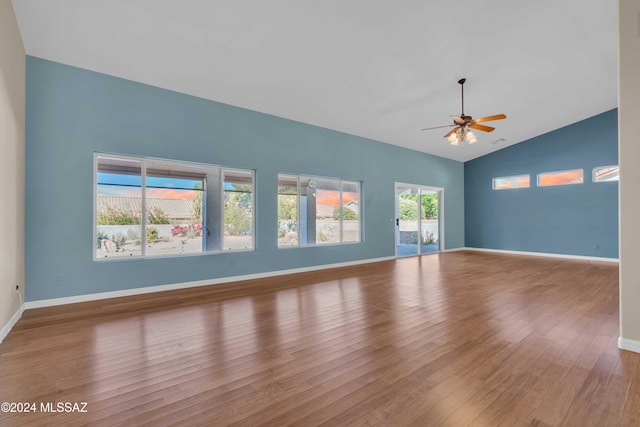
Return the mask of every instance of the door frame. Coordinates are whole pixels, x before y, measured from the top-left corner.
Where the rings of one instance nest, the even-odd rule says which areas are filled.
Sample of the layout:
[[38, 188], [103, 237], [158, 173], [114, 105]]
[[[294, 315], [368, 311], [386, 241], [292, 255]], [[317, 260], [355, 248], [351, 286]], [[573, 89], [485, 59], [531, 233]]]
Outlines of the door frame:
[[[396, 192], [398, 187], [408, 187], [420, 189], [420, 200], [421, 202], [422, 190], [438, 193], [438, 229], [439, 233], [438, 237], [439, 245], [439, 251], [433, 253], [439, 253], [445, 250], [444, 214], [444, 187], [439, 187], [427, 185], [414, 184], [396, 181], [394, 184], [394, 212], [393, 216], [394, 236], [394, 253], [396, 258], [400, 258], [414, 256], [422, 256], [422, 244], [418, 245], [418, 253], [415, 255], [398, 256], [399, 233], [398, 231], [399, 227], [398, 223], [399, 217], [399, 198]], [[419, 222], [418, 220], [420, 236], [422, 234], [421, 219], [420, 219], [422, 207], [421, 203], [419, 203], [418, 208]]]

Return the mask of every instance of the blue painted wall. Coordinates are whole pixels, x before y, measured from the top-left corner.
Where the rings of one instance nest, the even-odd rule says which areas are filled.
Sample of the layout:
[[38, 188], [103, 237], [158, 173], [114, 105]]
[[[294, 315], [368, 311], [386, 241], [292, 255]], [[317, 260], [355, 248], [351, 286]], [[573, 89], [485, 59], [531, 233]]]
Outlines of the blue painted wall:
[[[592, 168], [618, 164], [617, 110], [612, 110], [465, 163], [465, 244], [469, 247], [618, 258], [618, 182], [592, 183]], [[541, 187], [536, 186], [537, 174], [543, 172], [576, 169], [584, 169], [585, 184]], [[497, 191], [492, 190], [492, 178], [530, 173], [531, 188]]]
[[[26, 167], [26, 206], [25, 229], [26, 297], [28, 301], [273, 271], [390, 256], [394, 256], [394, 181], [445, 187], [445, 224], [446, 248], [462, 247], [464, 243], [464, 218], [463, 163], [453, 161], [338, 132], [242, 109], [36, 58], [27, 56]], [[256, 248], [254, 252], [210, 254], [187, 257], [96, 262], [92, 260], [95, 237], [92, 226], [93, 156], [94, 151], [209, 163], [256, 170]], [[364, 243], [352, 245], [290, 249], [277, 249], [277, 214], [276, 207], [277, 175], [280, 171], [363, 181]]]

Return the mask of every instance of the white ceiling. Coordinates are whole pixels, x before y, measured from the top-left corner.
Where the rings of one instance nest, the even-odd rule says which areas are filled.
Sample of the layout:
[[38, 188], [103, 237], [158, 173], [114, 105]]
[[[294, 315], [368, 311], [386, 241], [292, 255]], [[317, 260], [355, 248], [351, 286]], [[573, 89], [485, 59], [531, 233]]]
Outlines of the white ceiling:
[[[617, 107], [617, 0], [456, 0], [399, 0], [395, 1], [335, 0], [310, 1], [290, 0], [12, 0], [27, 54], [172, 90], [389, 143], [461, 161], [468, 160]], [[489, 134], [477, 131], [479, 142], [471, 146], [453, 147], [441, 136], [448, 130], [419, 131], [426, 127], [449, 124], [451, 115], [461, 113], [458, 79], [465, 76], [465, 113], [476, 117], [505, 113], [508, 119], [491, 123], [498, 129]]]

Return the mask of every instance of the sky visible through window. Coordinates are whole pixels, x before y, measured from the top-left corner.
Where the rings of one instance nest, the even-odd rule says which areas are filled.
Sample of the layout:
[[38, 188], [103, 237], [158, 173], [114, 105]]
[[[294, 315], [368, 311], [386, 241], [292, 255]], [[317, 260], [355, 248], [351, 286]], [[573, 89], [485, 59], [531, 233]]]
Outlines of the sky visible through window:
[[542, 173], [538, 174], [538, 185], [542, 187], [547, 186], [563, 185], [572, 184], [576, 184], [583, 183], [583, 170], [571, 170], [569, 171], [565, 171]]
[[[336, 208], [340, 205], [340, 191], [326, 190], [319, 189], [316, 193], [317, 195], [317, 203], [320, 204], [329, 205]], [[358, 197], [356, 193], [344, 191], [342, 194], [343, 204], [346, 204], [352, 201], [357, 201]]]
[[530, 185], [530, 179], [529, 175], [518, 175], [520, 176], [498, 177], [493, 179], [493, 188], [496, 190], [510, 189], [519, 188], [528, 188]]

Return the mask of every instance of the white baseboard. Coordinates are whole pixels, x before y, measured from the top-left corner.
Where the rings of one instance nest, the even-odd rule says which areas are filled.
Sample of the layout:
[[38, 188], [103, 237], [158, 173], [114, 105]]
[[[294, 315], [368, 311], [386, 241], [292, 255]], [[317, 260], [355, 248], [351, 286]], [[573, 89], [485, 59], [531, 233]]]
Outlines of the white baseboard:
[[482, 248], [466, 247], [462, 249], [464, 250], [497, 253], [532, 256], [559, 258], [578, 260], [589, 261], [594, 261], [609, 262], [618, 263], [620, 259], [616, 258], [595, 257], [589, 256], [572, 255], [562, 254], [535, 252], [518, 251], [494, 249]]
[[248, 280], [272, 277], [291, 274], [358, 265], [391, 260], [396, 259], [395, 257], [384, 257], [348, 262], [322, 265], [260, 273], [219, 278], [196, 281], [178, 283], [121, 290], [98, 293], [86, 294], [74, 296], [41, 300], [29, 301], [25, 302], [24, 309], [30, 309], [84, 302], [158, 292], [204, 286]]
[[[67, 297], [30, 301], [24, 302], [23, 310], [46, 307], [129, 296], [204, 286], [270, 277], [335, 268], [386, 261], [396, 259], [396, 257], [384, 257], [341, 263], [329, 264], [246, 275], [233, 276], [195, 281], [128, 289], [122, 290], [88, 294]], [[485, 252], [563, 258], [595, 261], [618, 262], [618, 259], [578, 256], [569, 255], [489, 249], [481, 248], [463, 247], [443, 250], [443, 252], [453, 252], [465, 250]]]
[[9, 320], [0, 331], [0, 343], [4, 340], [18, 320], [20, 319], [23, 313], [24, 309], [24, 305], [21, 305], [19, 308]]
[[620, 337], [619, 336], [618, 343], [618, 347], [621, 349], [630, 351], [638, 353], [640, 353], [640, 341], [633, 340]]

